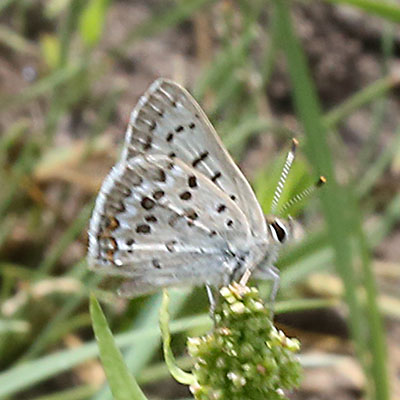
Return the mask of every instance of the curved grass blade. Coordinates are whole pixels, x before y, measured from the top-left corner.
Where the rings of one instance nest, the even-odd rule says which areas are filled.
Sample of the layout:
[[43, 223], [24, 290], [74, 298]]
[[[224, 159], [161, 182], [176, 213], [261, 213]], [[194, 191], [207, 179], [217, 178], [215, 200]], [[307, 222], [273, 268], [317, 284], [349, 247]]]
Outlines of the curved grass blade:
[[130, 373], [125, 364], [122, 355], [115, 342], [113, 336], [100, 306], [94, 295], [91, 295], [90, 302], [90, 313], [92, 318], [93, 328], [98, 345], [101, 359], [113, 396], [115, 400], [147, 400], [134, 378]]
[[169, 310], [168, 312], [169, 298], [168, 291], [164, 288], [162, 303], [159, 316], [159, 324], [162, 336], [163, 342], [163, 349], [165, 361], [172, 376], [179, 382], [186, 385], [191, 385], [195, 383], [195, 377], [190, 373], [185, 372], [177, 366], [175, 359], [170, 346], [171, 341], [171, 337], [169, 329]]

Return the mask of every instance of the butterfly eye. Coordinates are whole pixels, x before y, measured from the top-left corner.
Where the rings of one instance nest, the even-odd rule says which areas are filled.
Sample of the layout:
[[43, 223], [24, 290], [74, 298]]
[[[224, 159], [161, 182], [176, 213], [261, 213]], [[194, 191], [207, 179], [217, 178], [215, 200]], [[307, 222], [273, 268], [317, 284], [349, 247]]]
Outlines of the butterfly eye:
[[288, 235], [287, 231], [285, 227], [280, 221], [276, 220], [273, 220], [275, 221], [269, 223], [269, 225], [272, 235], [276, 241], [280, 241], [278, 242], [283, 243], [287, 240]]

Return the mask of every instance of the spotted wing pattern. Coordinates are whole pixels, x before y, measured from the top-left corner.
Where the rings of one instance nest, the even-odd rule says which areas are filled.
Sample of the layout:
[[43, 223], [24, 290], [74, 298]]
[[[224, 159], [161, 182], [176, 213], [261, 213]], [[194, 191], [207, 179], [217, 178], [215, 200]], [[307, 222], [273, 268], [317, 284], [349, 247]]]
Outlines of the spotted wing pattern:
[[90, 224], [88, 261], [91, 268], [110, 274], [124, 277], [126, 281], [120, 291], [130, 297], [153, 291], [159, 287], [183, 284], [211, 284], [216, 286], [227, 283], [238, 269], [254, 267], [255, 254], [246, 260], [244, 254], [257, 252], [255, 242], [265, 230], [265, 224], [260, 207], [249, 185], [220, 142], [213, 128], [200, 108], [186, 91], [174, 83], [166, 80], [157, 80], [141, 99], [132, 114], [121, 159], [114, 167], [104, 182], [98, 196]]
[[149, 89], [141, 99], [132, 114], [126, 137], [126, 150], [124, 155], [128, 157], [138, 154], [161, 154], [178, 158], [202, 173], [234, 200], [246, 216], [249, 222], [251, 229], [255, 236], [266, 237], [266, 226], [261, 208], [248, 182], [230, 156], [207, 117], [199, 105], [186, 90], [174, 82], [162, 78], [153, 83]]
[[234, 257], [228, 252], [232, 248], [239, 247], [248, 240], [250, 234], [248, 223], [244, 215], [232, 199], [199, 172], [177, 159], [172, 160], [164, 156], [139, 156], [116, 165], [103, 185], [97, 201], [90, 228], [89, 264], [95, 269], [102, 269], [111, 274], [135, 278], [136, 294], [140, 291], [150, 291], [155, 287], [186, 283], [205, 283], [220, 284], [228, 273], [235, 268]]

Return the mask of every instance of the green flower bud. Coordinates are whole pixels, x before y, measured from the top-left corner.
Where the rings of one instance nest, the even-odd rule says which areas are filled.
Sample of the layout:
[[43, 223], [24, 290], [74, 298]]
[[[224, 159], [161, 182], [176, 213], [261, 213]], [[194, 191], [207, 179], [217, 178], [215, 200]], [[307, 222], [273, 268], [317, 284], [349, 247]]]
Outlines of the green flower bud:
[[190, 354], [196, 361], [192, 372], [196, 381], [191, 386], [191, 390], [197, 400], [285, 400], [286, 397], [282, 389], [289, 390], [298, 385], [300, 380], [301, 368], [295, 354], [300, 350], [300, 343], [295, 339], [287, 338], [282, 331], [276, 330], [270, 318], [271, 312], [262, 302], [257, 289], [246, 287], [235, 283], [220, 290], [221, 296], [219, 304], [215, 311], [215, 328], [213, 332], [200, 338], [190, 338], [188, 342], [188, 349]]

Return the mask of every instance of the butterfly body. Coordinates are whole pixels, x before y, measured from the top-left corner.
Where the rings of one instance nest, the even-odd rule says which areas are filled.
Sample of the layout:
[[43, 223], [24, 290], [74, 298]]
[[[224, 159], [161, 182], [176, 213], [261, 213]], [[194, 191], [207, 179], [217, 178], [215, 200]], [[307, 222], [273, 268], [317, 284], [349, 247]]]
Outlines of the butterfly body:
[[221, 286], [241, 277], [246, 270], [256, 270], [263, 277], [277, 276], [272, 267], [281, 241], [278, 228], [273, 228], [265, 219], [260, 206], [250, 186], [227, 152], [205, 114], [187, 91], [172, 81], [160, 79], [153, 83], [132, 112], [121, 157], [103, 183], [96, 202], [89, 229], [88, 263], [92, 269], [125, 278], [125, 282], [121, 288], [121, 294], [130, 297], [153, 291], [160, 287], [185, 284]]

